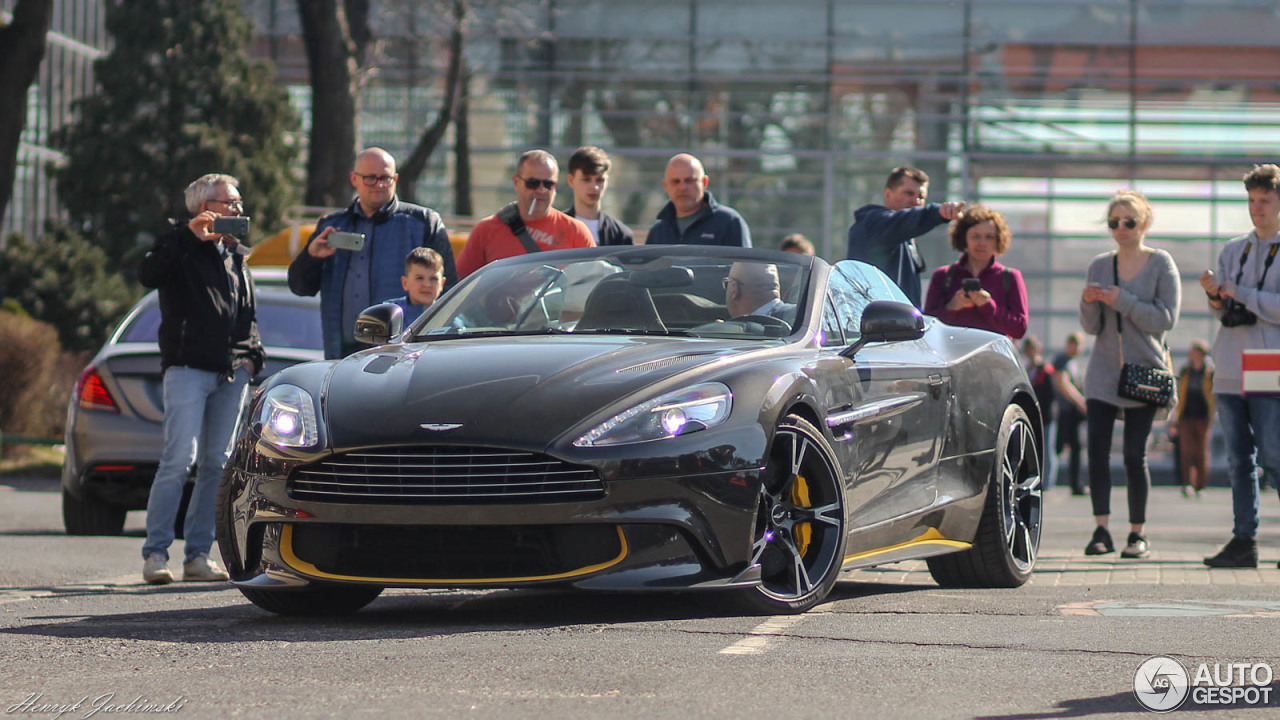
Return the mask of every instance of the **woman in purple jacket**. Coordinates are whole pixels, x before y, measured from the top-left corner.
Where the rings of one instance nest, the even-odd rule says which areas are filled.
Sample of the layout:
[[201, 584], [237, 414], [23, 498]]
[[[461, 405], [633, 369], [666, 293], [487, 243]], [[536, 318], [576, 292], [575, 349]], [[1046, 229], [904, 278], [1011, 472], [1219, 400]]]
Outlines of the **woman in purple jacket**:
[[951, 325], [983, 329], [1004, 334], [1013, 338], [1021, 338], [1026, 332], [1028, 320], [1026, 288], [1020, 272], [997, 263], [997, 257], [1007, 251], [1011, 241], [1011, 233], [1003, 217], [984, 205], [975, 205], [965, 211], [951, 223], [950, 232], [952, 246], [963, 254], [955, 263], [935, 270], [930, 281], [924, 311]]

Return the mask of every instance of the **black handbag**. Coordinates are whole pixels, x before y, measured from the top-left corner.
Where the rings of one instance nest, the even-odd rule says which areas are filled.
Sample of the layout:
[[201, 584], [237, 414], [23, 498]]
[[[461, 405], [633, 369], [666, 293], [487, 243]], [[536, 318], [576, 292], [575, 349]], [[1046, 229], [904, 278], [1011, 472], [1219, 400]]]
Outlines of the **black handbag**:
[[[1142, 402], [1157, 407], [1169, 407], [1174, 401], [1175, 378], [1171, 372], [1163, 368], [1135, 363], [1123, 362], [1123, 325], [1122, 316], [1116, 312], [1117, 328], [1122, 365], [1117, 392], [1119, 397]], [[1118, 286], [1118, 254], [1113, 260], [1113, 268]], [[1169, 363], [1170, 356], [1166, 345], [1165, 350], [1166, 363]]]

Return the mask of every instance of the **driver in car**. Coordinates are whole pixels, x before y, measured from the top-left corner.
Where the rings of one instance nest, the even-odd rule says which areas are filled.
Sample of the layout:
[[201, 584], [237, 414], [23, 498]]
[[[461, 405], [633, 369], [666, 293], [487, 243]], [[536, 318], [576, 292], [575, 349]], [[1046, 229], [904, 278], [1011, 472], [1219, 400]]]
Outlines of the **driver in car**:
[[735, 262], [724, 282], [726, 307], [731, 318], [737, 319], [749, 316], [778, 318], [790, 325], [795, 321], [796, 305], [781, 301], [779, 275], [776, 265], [769, 263]]

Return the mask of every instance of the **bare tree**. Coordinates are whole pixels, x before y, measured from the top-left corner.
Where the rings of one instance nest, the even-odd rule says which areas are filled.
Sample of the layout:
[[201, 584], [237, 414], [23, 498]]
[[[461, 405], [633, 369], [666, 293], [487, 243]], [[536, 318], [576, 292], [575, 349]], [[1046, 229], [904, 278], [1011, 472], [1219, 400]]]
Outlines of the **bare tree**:
[[310, 143], [305, 201], [310, 206], [344, 206], [352, 194], [348, 179], [352, 161], [357, 150], [360, 70], [360, 63], [371, 40], [368, 0], [309, 0], [298, 4], [309, 68], [312, 95]]
[[453, 27], [450, 33], [448, 59], [443, 105], [433, 123], [426, 127], [410, 155], [398, 169], [400, 174], [400, 191], [410, 200], [414, 199], [416, 181], [426, 167], [428, 161], [447, 131], [449, 124], [455, 120], [455, 111], [458, 104], [460, 80], [464, 74], [463, 46], [467, 6], [464, 0], [452, 0]]
[[27, 90], [36, 77], [45, 52], [47, 31], [51, 28], [52, 4], [49, 0], [18, 0], [13, 11], [12, 22], [0, 27], [0, 220], [4, 217], [14, 186], [17, 152], [27, 113]]

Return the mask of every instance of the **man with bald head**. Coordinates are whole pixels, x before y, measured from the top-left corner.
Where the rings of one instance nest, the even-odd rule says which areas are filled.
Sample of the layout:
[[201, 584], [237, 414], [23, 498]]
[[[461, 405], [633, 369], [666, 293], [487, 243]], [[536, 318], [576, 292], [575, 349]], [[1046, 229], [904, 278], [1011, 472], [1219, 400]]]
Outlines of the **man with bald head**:
[[708, 189], [709, 179], [701, 163], [694, 155], [678, 154], [669, 160], [662, 185], [670, 200], [660, 211], [657, 221], [650, 230], [644, 244], [674, 244], [715, 245], [752, 247], [749, 227], [739, 213], [732, 208], [718, 203]]
[[[290, 288], [295, 294], [309, 296], [320, 293], [325, 356], [330, 359], [343, 357], [361, 348], [353, 340], [356, 317], [366, 307], [403, 294], [401, 283], [405, 259], [416, 247], [428, 247], [439, 253], [444, 262], [445, 290], [457, 280], [452, 247], [440, 215], [433, 210], [398, 200], [395, 190], [398, 178], [395, 159], [385, 149], [373, 147], [359, 153], [349, 178], [357, 196], [348, 208], [326, 216], [319, 221], [305, 248], [291, 263], [288, 274]], [[330, 244], [329, 239], [334, 232], [361, 233], [366, 237], [360, 250], [340, 249]]]

